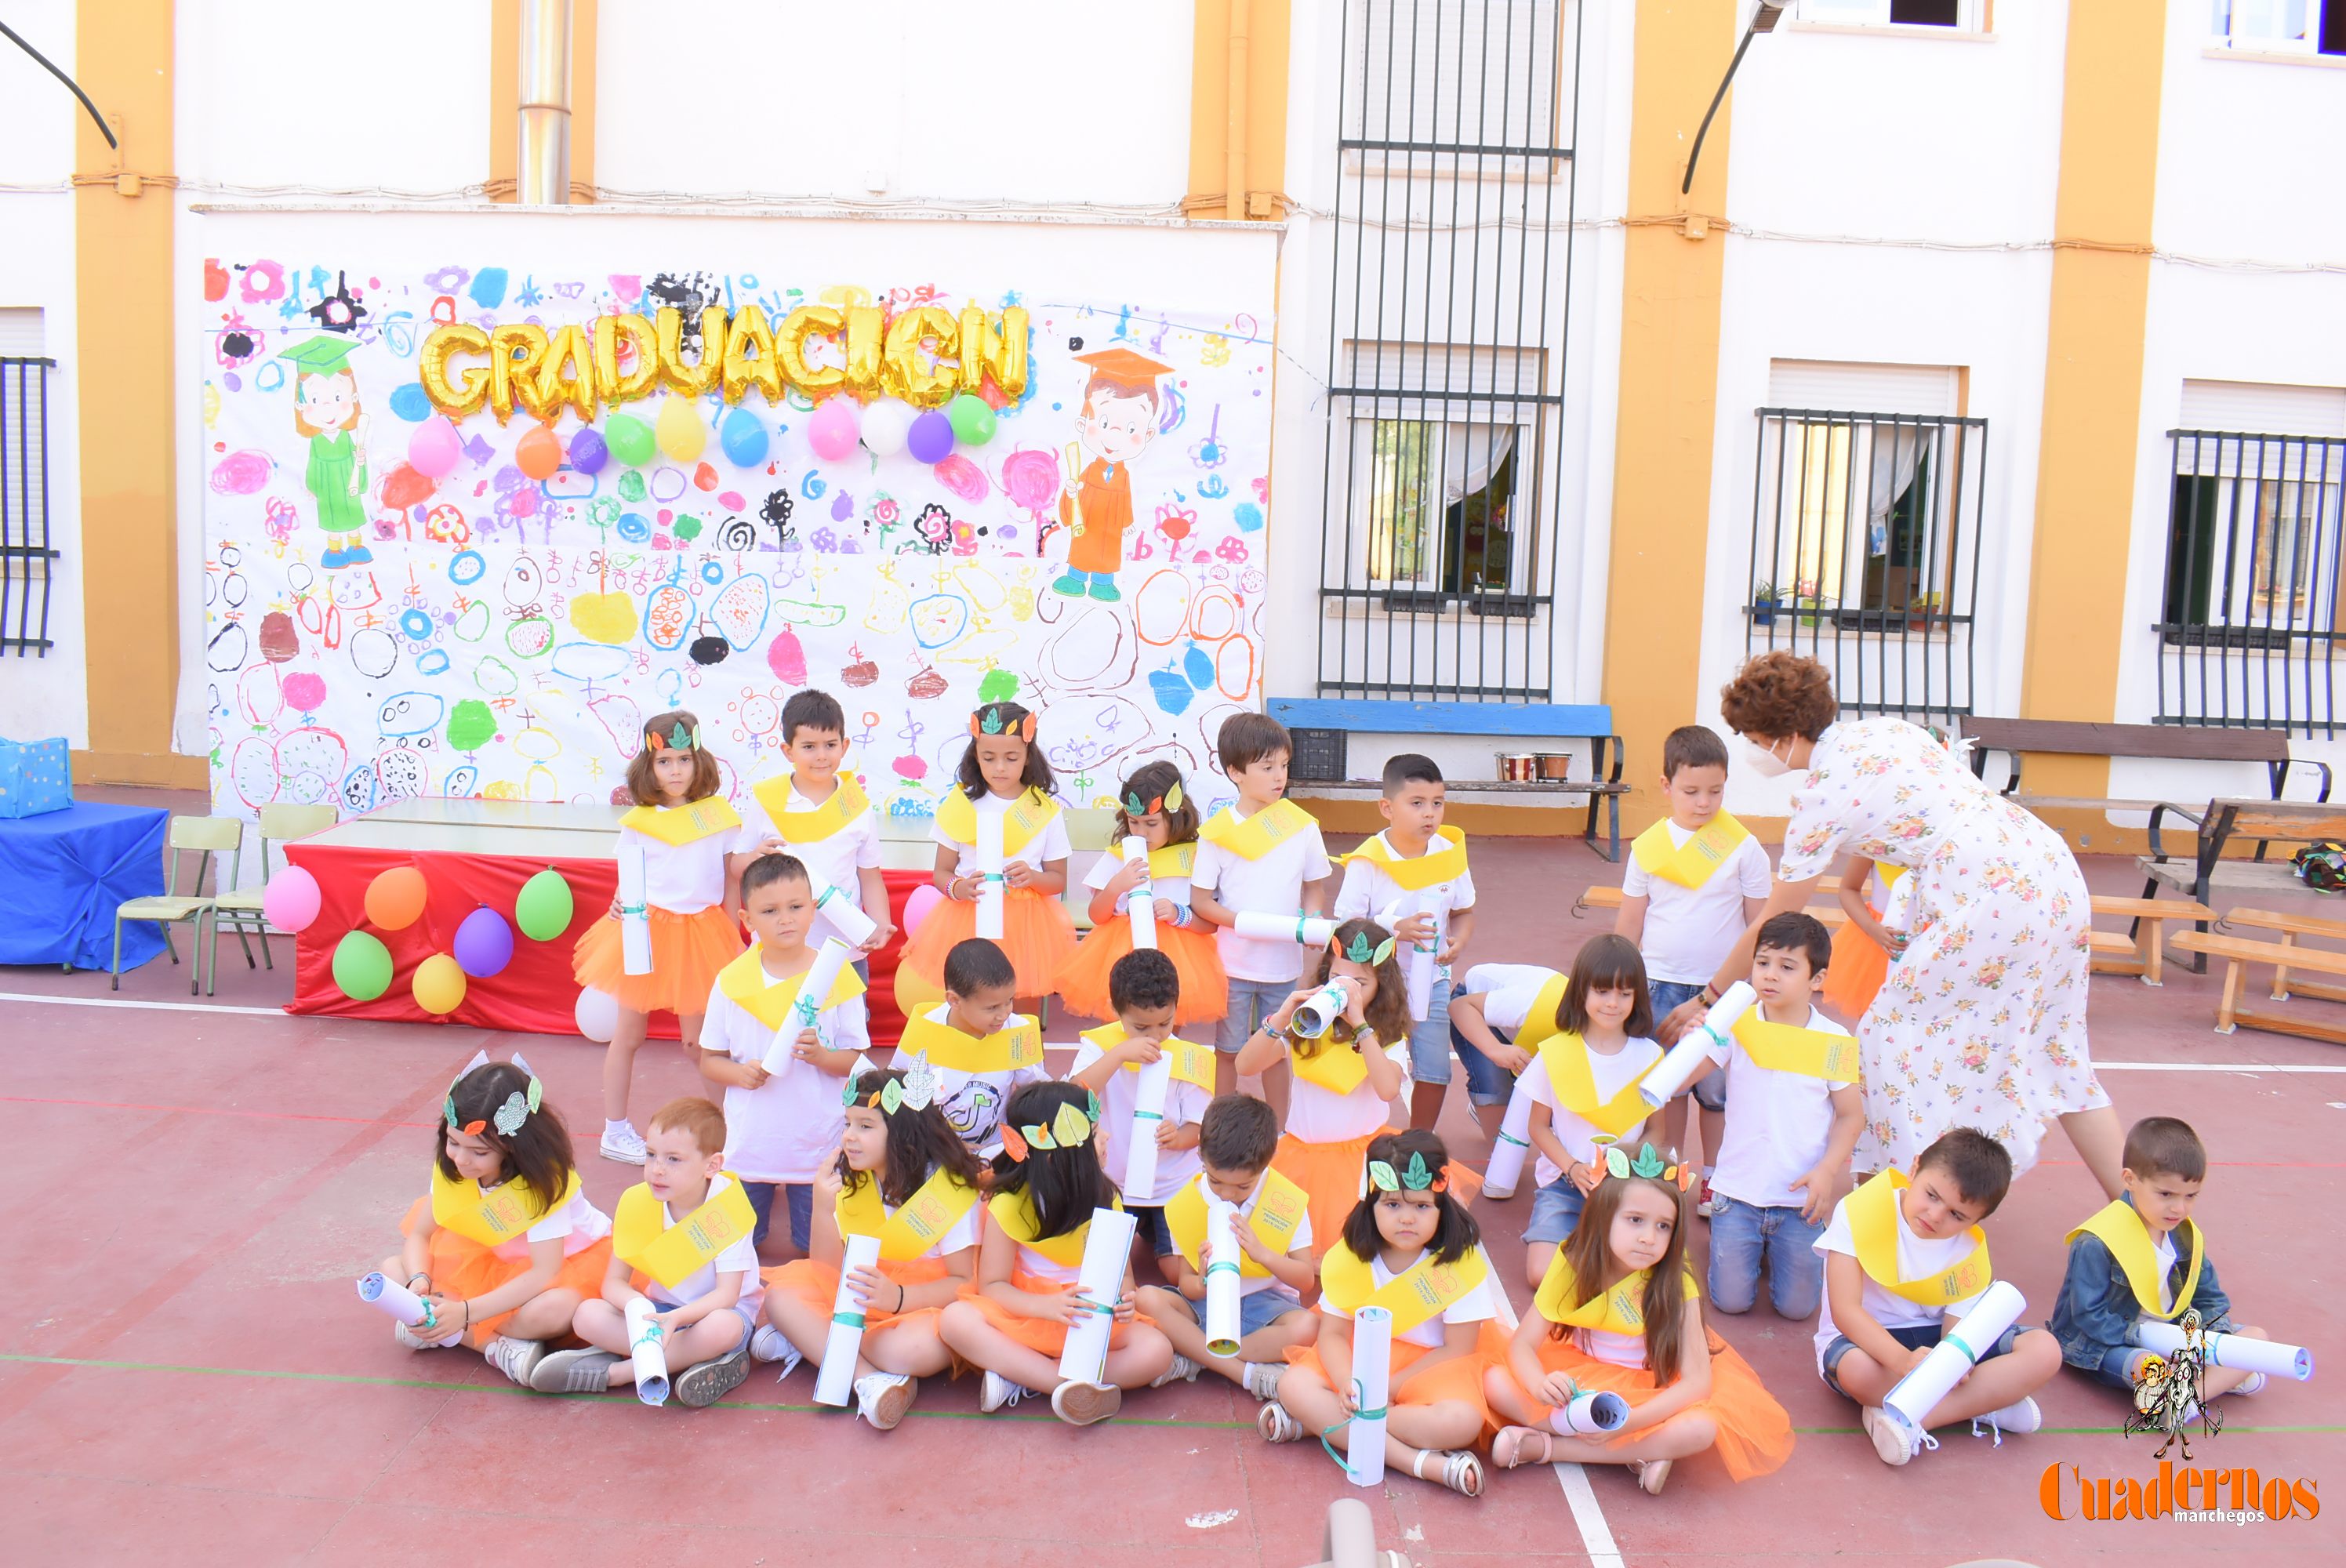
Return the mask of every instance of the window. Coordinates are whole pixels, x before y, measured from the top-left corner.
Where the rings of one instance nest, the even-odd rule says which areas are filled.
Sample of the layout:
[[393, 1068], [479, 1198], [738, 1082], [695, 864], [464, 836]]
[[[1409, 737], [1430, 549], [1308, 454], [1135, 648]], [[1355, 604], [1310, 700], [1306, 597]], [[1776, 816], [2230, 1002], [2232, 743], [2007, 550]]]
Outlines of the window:
[[2263, 53], [2346, 55], [2346, 0], [2210, 0], [2212, 38], [2220, 46]]
[[29, 309], [0, 309], [0, 656], [30, 653], [43, 657], [53, 645], [48, 635], [50, 570], [59, 553], [51, 545], [46, 484], [46, 373], [56, 361], [42, 356], [42, 311]]
[[1798, 0], [1797, 17], [1802, 21], [1856, 25], [1923, 25], [1971, 31], [1983, 30], [1982, 0]]
[[1341, 149], [1358, 162], [1404, 161], [1418, 169], [1494, 177], [1504, 174], [1555, 178], [1566, 148], [1556, 129], [1569, 118], [1557, 114], [1559, 0], [1352, 0], [1349, 27], [1347, 110]]

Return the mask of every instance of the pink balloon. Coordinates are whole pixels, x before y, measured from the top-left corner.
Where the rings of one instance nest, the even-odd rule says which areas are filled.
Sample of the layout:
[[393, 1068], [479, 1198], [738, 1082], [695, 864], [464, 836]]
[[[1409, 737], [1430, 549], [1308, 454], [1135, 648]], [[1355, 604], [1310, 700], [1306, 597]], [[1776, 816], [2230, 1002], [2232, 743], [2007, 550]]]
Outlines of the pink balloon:
[[319, 917], [322, 892], [313, 875], [300, 866], [289, 866], [269, 880], [263, 893], [262, 911], [267, 921], [280, 930], [297, 932], [304, 930]]
[[905, 937], [909, 939], [913, 935], [923, 920], [939, 905], [944, 901], [944, 896], [933, 883], [917, 888], [909, 897], [905, 908], [903, 924]]
[[435, 480], [444, 477], [455, 468], [462, 455], [462, 444], [453, 425], [444, 417], [434, 417], [420, 423], [411, 434], [408, 451], [409, 464], [420, 473]]
[[808, 441], [817, 455], [826, 461], [840, 462], [854, 451], [860, 438], [860, 423], [853, 402], [845, 396], [836, 395], [826, 399], [815, 411], [808, 425]]

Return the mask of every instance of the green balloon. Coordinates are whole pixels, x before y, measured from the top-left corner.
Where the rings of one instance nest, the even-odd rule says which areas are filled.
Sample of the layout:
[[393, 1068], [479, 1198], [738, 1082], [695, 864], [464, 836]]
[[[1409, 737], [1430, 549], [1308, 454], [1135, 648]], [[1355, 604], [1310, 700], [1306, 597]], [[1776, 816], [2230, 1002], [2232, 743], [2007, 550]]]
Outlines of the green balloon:
[[452, 711], [447, 728], [448, 740], [451, 748], [459, 752], [477, 751], [493, 738], [496, 729], [496, 720], [487, 703], [478, 699], [464, 699], [458, 702]]
[[384, 944], [370, 932], [352, 929], [338, 942], [332, 961], [332, 972], [338, 987], [353, 1002], [369, 1003], [383, 995], [391, 984], [393, 972], [393, 959]]
[[609, 450], [621, 463], [630, 466], [640, 466], [652, 459], [656, 450], [653, 429], [642, 421], [627, 414], [615, 414], [606, 423], [605, 438]]
[[973, 446], [984, 444], [994, 437], [997, 427], [997, 416], [992, 407], [976, 394], [964, 392], [953, 397], [944, 411], [960, 443]]
[[551, 867], [532, 877], [524, 886], [516, 899], [515, 921], [523, 933], [534, 941], [547, 942], [560, 936], [568, 929], [574, 915], [573, 895], [566, 880]]

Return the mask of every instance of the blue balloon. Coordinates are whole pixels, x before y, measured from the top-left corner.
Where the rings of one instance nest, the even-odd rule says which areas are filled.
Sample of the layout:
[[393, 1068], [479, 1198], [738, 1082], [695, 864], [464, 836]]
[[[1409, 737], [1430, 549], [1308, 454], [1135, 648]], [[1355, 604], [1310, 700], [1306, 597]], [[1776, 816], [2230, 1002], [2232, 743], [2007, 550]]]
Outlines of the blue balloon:
[[609, 455], [607, 443], [601, 433], [590, 427], [579, 431], [572, 439], [567, 455], [568, 463], [575, 471], [590, 476], [596, 474], [606, 465]]
[[431, 416], [433, 409], [421, 383], [410, 382], [395, 387], [389, 399], [390, 407], [395, 416], [409, 423], [420, 423]]
[[720, 426], [719, 436], [720, 444], [729, 461], [739, 467], [754, 468], [765, 462], [769, 450], [770, 438], [760, 420], [748, 409], [737, 407], [729, 412]]

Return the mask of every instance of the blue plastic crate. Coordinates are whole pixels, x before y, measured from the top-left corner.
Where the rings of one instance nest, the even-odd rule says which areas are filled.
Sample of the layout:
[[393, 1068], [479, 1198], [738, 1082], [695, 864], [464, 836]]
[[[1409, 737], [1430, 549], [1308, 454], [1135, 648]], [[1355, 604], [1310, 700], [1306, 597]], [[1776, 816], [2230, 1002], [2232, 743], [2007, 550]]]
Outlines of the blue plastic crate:
[[17, 819], [68, 809], [73, 803], [67, 741], [60, 736], [25, 744], [0, 739], [0, 819]]

